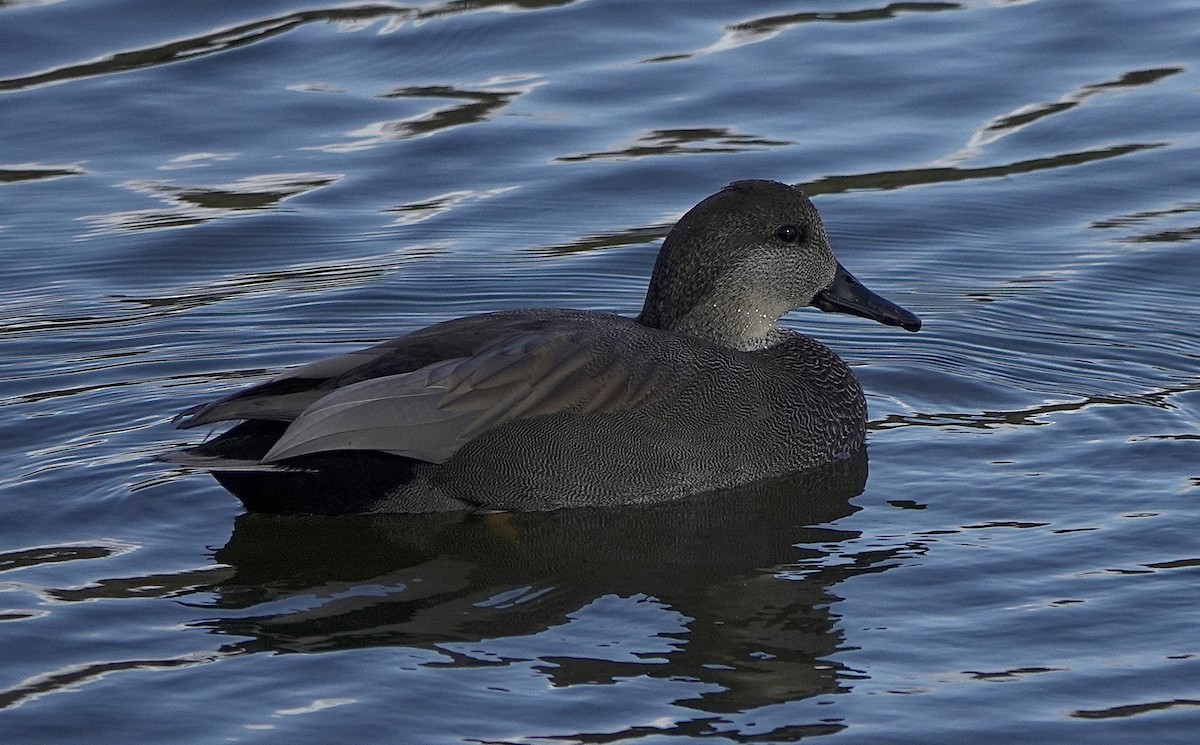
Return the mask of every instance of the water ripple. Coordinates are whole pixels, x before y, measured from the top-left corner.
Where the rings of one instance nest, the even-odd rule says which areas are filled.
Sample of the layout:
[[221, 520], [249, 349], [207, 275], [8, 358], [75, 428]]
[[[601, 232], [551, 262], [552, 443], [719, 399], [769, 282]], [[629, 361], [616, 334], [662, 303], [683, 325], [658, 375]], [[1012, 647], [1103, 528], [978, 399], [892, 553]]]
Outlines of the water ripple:
[[400, 14], [416, 15], [416, 10], [384, 5], [365, 5], [354, 7], [306, 11], [240, 25], [195, 37], [129, 51], [116, 53], [99, 60], [69, 65], [23, 76], [0, 79], [0, 92], [19, 90], [88, 77], [114, 74], [181, 61], [226, 51], [262, 41], [309, 23], [318, 22], [353, 22], [368, 18], [375, 18]]
[[17, 164], [0, 167], [0, 184], [37, 180], [53, 179], [71, 176], [83, 175], [85, 172], [80, 166], [72, 165], [56, 166], [32, 163], [26, 164]]
[[[429, 136], [443, 130], [486, 121], [521, 95], [535, 89], [540, 84], [535, 76], [525, 76], [517, 78], [508, 77], [485, 81], [483, 85], [474, 89], [462, 89], [447, 85], [407, 87], [384, 94], [380, 98], [400, 100], [433, 99], [462, 101], [448, 107], [436, 107], [400, 120], [376, 122], [346, 133], [349, 141], [307, 148], [332, 153], [350, 153], [402, 140]], [[500, 86], [506, 90], [487, 90], [494, 86]]]
[[974, 132], [962, 149], [938, 161], [948, 165], [959, 163], [976, 156], [986, 147], [1025, 128], [1050, 117], [1068, 112], [1095, 96], [1108, 93], [1123, 93], [1143, 86], [1147, 86], [1183, 72], [1184, 67], [1167, 67], [1126, 72], [1117, 79], [1085, 85], [1054, 102], [1025, 105], [1012, 112], [993, 119]]
[[108, 541], [100, 543], [74, 544], [35, 547], [6, 551], [0, 554], [0, 572], [5, 572], [58, 563], [109, 558], [133, 551], [138, 547], [132, 544], [115, 541]]
[[137, 181], [121, 184], [126, 188], [158, 198], [168, 205], [166, 209], [138, 210], [84, 216], [80, 219], [92, 226], [92, 231], [84, 236], [126, 231], [157, 230], [194, 226], [211, 220], [237, 216], [249, 212], [273, 209], [286, 200], [334, 184], [342, 178], [342, 174], [298, 173], [278, 173], [247, 177], [227, 184], [207, 186], [183, 186], [159, 182]]
[[1176, 708], [1200, 707], [1200, 699], [1189, 699], [1177, 698], [1171, 700], [1119, 705], [1103, 709], [1084, 710], [1082, 709], [1073, 711], [1071, 716], [1083, 719], [1101, 719], [1124, 718]]
[[770, 40], [791, 27], [802, 24], [827, 22], [840, 23], [867, 22], [892, 19], [905, 14], [922, 12], [926, 13], [965, 9], [963, 4], [952, 2], [895, 2], [881, 7], [842, 11], [816, 11], [756, 18], [727, 26], [724, 34], [718, 41], [695, 51], [665, 55], [642, 60], [647, 63], [673, 62], [736, 49], [748, 45]]
[[566, 162], [611, 159], [626, 159], [660, 155], [673, 155], [691, 153], [735, 153], [749, 150], [792, 145], [791, 141], [769, 139], [755, 135], [737, 133], [727, 128], [655, 129], [636, 138], [633, 142], [625, 146], [617, 145], [611, 150], [556, 157], [557, 161]]

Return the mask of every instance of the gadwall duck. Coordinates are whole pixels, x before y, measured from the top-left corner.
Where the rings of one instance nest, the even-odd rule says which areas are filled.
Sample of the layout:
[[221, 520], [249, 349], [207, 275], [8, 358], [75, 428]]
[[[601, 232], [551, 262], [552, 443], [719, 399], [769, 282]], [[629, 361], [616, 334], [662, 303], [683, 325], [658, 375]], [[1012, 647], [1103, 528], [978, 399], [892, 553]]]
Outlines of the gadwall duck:
[[253, 512], [320, 514], [457, 510], [533, 510], [660, 501], [737, 486], [826, 464], [857, 452], [864, 446], [866, 409], [863, 391], [848, 366], [822, 343], [775, 324], [784, 313], [801, 306], [848, 313], [916, 332], [922, 323], [915, 315], [869, 291], [835, 260], [817, 211], [802, 191], [782, 183], [754, 180], [735, 182], [687, 211], [666, 237], [657, 258], [643, 308], [637, 318], [567, 309], [533, 309], [487, 313], [440, 323], [364, 350], [314, 362], [263, 383], [187, 410], [175, 419], [181, 429], [240, 419], [235, 427], [206, 443], [168, 456], [169, 460], [208, 470]]

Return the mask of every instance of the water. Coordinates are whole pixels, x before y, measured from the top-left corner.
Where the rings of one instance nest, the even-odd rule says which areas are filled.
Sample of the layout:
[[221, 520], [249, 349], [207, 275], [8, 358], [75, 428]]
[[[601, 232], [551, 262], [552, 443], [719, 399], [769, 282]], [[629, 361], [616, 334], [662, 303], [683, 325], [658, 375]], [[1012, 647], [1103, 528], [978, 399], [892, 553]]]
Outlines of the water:
[[[320, 7], [295, 3], [17, 2], [0, 4], [0, 737], [8, 743], [109, 742], [647, 742], [1194, 743], [1200, 722], [1200, 584], [1196, 255], [1200, 242], [1198, 3], [1062, 2], [468, 2]], [[542, 304], [636, 313], [660, 237], [679, 214], [730, 179], [769, 177], [803, 185], [820, 208], [841, 261], [875, 290], [923, 316], [918, 335], [804, 309], [785, 320], [827, 342], [856, 367], [871, 406], [869, 462], [724, 496], [642, 510], [460, 519], [416, 517], [329, 519], [252, 517], [206, 476], [171, 470], [151, 457], [194, 438], [168, 426], [174, 412], [279, 369], [467, 313]]]

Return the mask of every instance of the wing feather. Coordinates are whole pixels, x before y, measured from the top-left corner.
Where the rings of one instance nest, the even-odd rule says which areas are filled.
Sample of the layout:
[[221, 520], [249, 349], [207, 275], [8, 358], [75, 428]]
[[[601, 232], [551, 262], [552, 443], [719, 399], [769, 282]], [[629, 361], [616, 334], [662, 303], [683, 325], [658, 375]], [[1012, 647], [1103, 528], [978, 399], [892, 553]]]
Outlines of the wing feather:
[[371, 379], [334, 390], [304, 410], [264, 458], [266, 463], [301, 455], [334, 450], [375, 450], [441, 464], [475, 436], [508, 422], [566, 411], [589, 412], [632, 405], [641, 393], [654, 388], [652, 379], [662, 372], [657, 366], [612, 362], [621, 357], [595, 339], [560, 333], [527, 333], [492, 344], [473, 356], [445, 360], [411, 372]]
[[327, 381], [377, 359], [388, 351], [381, 346], [316, 361], [288, 371], [266, 382], [190, 408], [177, 415], [173, 420], [176, 427], [184, 429], [222, 421], [255, 419], [281, 421], [291, 421], [328, 392], [322, 386]]

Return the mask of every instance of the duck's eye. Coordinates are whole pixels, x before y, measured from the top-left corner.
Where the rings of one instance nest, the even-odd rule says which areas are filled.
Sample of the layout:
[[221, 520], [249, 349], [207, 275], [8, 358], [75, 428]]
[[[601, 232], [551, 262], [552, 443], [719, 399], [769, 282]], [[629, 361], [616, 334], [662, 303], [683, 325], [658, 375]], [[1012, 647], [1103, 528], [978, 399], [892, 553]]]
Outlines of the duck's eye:
[[796, 225], [784, 225], [777, 230], [776, 235], [780, 240], [789, 243], [795, 243], [800, 241], [803, 234], [801, 228]]

